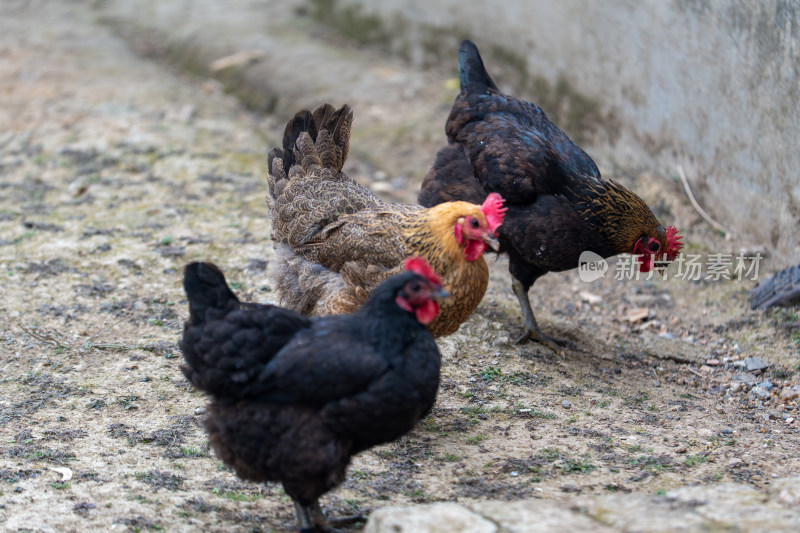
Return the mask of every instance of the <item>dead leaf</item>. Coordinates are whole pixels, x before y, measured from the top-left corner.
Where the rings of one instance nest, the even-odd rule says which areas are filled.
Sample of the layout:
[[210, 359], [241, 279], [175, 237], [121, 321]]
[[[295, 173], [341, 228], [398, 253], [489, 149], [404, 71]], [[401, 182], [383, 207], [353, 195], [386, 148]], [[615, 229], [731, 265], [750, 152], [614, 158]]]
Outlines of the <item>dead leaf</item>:
[[587, 291], [582, 291], [578, 293], [582, 301], [588, 302], [590, 304], [597, 304], [602, 302], [603, 298], [600, 296]]
[[216, 72], [231, 67], [245, 65], [265, 55], [263, 51], [250, 50], [248, 51], [241, 51], [218, 59], [210, 63], [209, 67], [212, 72]]
[[631, 323], [635, 323], [640, 321], [645, 320], [649, 317], [650, 313], [648, 308], [635, 308], [630, 310], [626, 316], [625, 320]]
[[71, 469], [66, 467], [48, 467], [49, 470], [59, 473], [62, 476], [61, 481], [67, 481], [73, 478], [73, 473]]

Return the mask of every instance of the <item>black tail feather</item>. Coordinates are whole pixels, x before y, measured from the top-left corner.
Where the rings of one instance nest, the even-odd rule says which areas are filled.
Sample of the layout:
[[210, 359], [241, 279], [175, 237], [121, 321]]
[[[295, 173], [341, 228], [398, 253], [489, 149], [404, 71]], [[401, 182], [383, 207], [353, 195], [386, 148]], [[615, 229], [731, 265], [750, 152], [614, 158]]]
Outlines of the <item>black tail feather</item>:
[[297, 140], [302, 132], [308, 132], [312, 139], [316, 139], [317, 132], [314, 121], [310, 112], [306, 110], [302, 110], [297, 113], [294, 118], [288, 121], [284, 132], [283, 141], [283, 151], [282, 155], [284, 171], [288, 174], [289, 169], [295, 163], [293, 151]]
[[183, 285], [189, 302], [190, 318], [193, 322], [202, 319], [207, 309], [225, 309], [232, 303], [239, 303], [238, 299], [228, 286], [222, 272], [212, 263], [193, 262], [187, 265], [184, 270]]
[[349, 149], [350, 126], [353, 118], [352, 109], [346, 104], [338, 109], [327, 103], [318, 107], [313, 113], [307, 110], [300, 111], [287, 124], [283, 135], [282, 150], [273, 148], [268, 157], [268, 166], [272, 169], [272, 160], [276, 157], [282, 158], [284, 172], [288, 175], [290, 168], [298, 162], [294, 152], [300, 135], [305, 132], [309, 135], [312, 144], [317, 145], [317, 151], [323, 163], [327, 166], [332, 166], [340, 170], [347, 156]]
[[471, 40], [464, 40], [459, 47], [458, 53], [459, 61], [458, 65], [459, 73], [460, 87], [462, 91], [473, 92], [484, 92], [489, 88], [497, 90], [498, 89], [486, 70], [477, 47]]

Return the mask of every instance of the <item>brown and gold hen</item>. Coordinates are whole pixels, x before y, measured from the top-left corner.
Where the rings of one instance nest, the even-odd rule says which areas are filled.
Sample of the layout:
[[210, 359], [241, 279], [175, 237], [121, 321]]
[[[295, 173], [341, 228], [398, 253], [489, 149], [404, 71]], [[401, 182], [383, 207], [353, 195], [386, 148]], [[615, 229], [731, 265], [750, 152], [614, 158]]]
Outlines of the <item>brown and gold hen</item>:
[[497, 229], [501, 225], [505, 211], [500, 194], [489, 195], [481, 205], [462, 201], [446, 202], [431, 208], [385, 202], [342, 172], [348, 149], [353, 113], [347, 105], [337, 109], [325, 104], [312, 113], [301, 110], [286, 126], [282, 149], [273, 149], [269, 155], [269, 205], [271, 216], [271, 235], [277, 258], [270, 272], [282, 306], [309, 316], [350, 313], [359, 309], [375, 286], [385, 279], [402, 271], [404, 260], [411, 256], [422, 256], [428, 261], [451, 296], [429, 328], [434, 336], [450, 335], [471, 315], [483, 297], [488, 284], [488, 268], [482, 255], [488, 246], [497, 247]]

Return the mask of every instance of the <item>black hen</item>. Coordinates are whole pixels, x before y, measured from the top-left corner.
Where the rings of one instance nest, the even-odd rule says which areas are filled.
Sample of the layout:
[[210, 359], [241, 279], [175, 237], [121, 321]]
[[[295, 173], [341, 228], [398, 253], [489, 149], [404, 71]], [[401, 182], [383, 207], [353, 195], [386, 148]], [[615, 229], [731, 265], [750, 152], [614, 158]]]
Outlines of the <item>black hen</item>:
[[459, 48], [459, 73], [461, 89], [446, 123], [446, 132], [449, 144], [438, 153], [435, 163], [423, 182], [419, 198], [420, 205], [429, 206], [459, 199], [479, 204], [491, 192], [500, 193], [506, 201], [507, 210], [503, 225], [499, 228], [500, 252], [508, 254], [514, 292], [518, 298], [526, 327], [522, 339], [531, 338], [555, 348], [555, 340], [542, 334], [535, 320], [528, 297], [528, 290], [539, 277], [550, 271], [561, 271], [577, 267], [581, 252], [591, 251], [604, 257], [625, 253], [637, 254], [641, 272], [654, 268], [654, 258], [674, 259], [681, 245], [675, 229], [662, 226], [645, 203], [635, 194], [612, 180], [603, 180], [593, 160], [552, 122], [538, 106], [501, 93], [485, 69], [477, 47], [466, 39]]
[[241, 478], [259, 482], [280, 481], [294, 502], [301, 531], [316, 531], [325, 525], [317, 498], [342, 482], [351, 457], [364, 449], [397, 439], [408, 431], [433, 408], [439, 381], [440, 355], [433, 338], [423, 323], [432, 320], [439, 308], [433, 299], [443, 295], [440, 282], [423, 260], [409, 259], [409, 271], [387, 279], [374, 290], [363, 307], [355, 314], [310, 318], [276, 306], [241, 302], [229, 289], [219, 268], [209, 263], [191, 263], [185, 269], [184, 286], [189, 302], [190, 316], [185, 326], [181, 347], [187, 364], [181, 368], [193, 385], [211, 395], [206, 422], [210, 441], [220, 459], [232, 467]]

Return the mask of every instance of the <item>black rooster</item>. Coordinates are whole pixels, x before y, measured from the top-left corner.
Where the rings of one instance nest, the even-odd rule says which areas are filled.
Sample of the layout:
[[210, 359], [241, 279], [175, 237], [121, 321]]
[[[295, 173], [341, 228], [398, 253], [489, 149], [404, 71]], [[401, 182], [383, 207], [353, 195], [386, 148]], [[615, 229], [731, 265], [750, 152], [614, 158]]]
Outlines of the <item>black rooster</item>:
[[605, 257], [623, 253], [637, 254], [640, 272], [653, 269], [655, 259], [673, 260], [681, 246], [676, 228], [662, 226], [645, 203], [634, 193], [612, 180], [603, 180], [593, 160], [552, 122], [538, 106], [501, 93], [486, 71], [477, 48], [471, 41], [464, 40], [459, 49], [459, 73], [461, 89], [446, 123], [446, 132], [449, 144], [438, 153], [433, 167], [423, 181], [418, 200], [424, 207], [458, 199], [480, 204], [490, 192], [500, 193], [506, 201], [507, 210], [504, 222], [499, 228], [500, 252], [509, 256], [513, 290], [519, 301], [526, 328], [520, 341], [530, 338], [554, 348], [564, 342], [545, 336], [537, 325], [528, 297], [528, 291], [537, 278], [548, 272], [576, 268], [582, 251], [591, 251]]
[[259, 482], [280, 481], [294, 503], [301, 532], [323, 531], [325, 524], [317, 498], [342, 482], [351, 457], [360, 451], [401, 437], [432, 409], [439, 383], [440, 353], [426, 326], [439, 311], [435, 299], [444, 295], [439, 279], [422, 258], [408, 259], [406, 272], [391, 277], [374, 289], [365, 305], [354, 314], [312, 318], [272, 305], [240, 302], [230, 289], [218, 267], [208, 263], [190, 263], [183, 274], [190, 313], [181, 344], [186, 365], [181, 368], [193, 385], [211, 395], [206, 422], [207, 433], [219, 458], [234, 469], [240, 478]]

